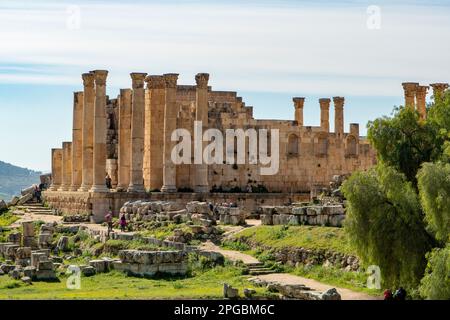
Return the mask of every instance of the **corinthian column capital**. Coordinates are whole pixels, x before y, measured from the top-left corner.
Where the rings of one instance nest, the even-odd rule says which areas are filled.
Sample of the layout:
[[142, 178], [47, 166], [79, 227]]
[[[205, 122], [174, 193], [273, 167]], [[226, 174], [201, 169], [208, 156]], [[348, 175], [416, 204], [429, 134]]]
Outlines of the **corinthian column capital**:
[[167, 88], [176, 88], [177, 86], [177, 82], [179, 74], [172, 73], [168, 73], [163, 75], [166, 87]]
[[108, 73], [108, 71], [106, 70], [95, 70], [93, 71], [92, 71], [94, 75], [95, 79], [95, 84], [98, 85], [106, 85], [106, 80]]
[[130, 73], [130, 76], [132, 80], [132, 88], [135, 89], [142, 89], [144, 86], [144, 80], [147, 74], [148, 73]]
[[150, 89], [164, 89], [166, 84], [165, 85], [165, 81], [164, 76], [158, 75], [149, 75], [145, 78], [145, 82], [147, 83], [147, 88]]
[[94, 85], [94, 74], [92, 73], [83, 73], [82, 75], [83, 83], [84, 87], [93, 87]]
[[208, 85], [209, 78], [209, 74], [207, 73], [198, 73], [195, 77], [196, 83], [198, 88], [203, 89], [207, 89]]

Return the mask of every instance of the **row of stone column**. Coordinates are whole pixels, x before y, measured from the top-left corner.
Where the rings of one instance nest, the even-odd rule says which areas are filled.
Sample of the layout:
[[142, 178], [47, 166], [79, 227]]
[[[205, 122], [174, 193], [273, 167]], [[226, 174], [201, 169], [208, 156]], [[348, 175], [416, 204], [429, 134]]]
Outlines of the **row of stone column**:
[[[119, 99], [119, 111], [118, 182], [117, 191], [144, 192], [144, 180], [143, 173], [144, 155], [150, 158], [151, 167], [150, 180], [151, 185], [160, 187], [163, 192], [176, 192], [176, 168], [171, 158], [171, 153], [175, 143], [171, 139], [172, 132], [177, 128], [177, 110], [176, 98], [178, 74], [169, 74], [148, 76], [144, 73], [131, 73], [132, 89], [121, 89]], [[106, 122], [106, 80], [108, 72], [104, 70], [96, 70], [82, 75], [84, 92], [74, 92], [73, 131], [72, 142], [63, 142], [63, 149], [52, 149], [52, 168], [53, 182], [50, 190], [66, 191], [103, 192], [109, 191], [105, 184], [106, 166]], [[196, 76], [197, 88], [197, 102], [196, 119], [203, 122], [204, 130], [208, 125], [208, 85], [209, 75], [203, 73]], [[209, 192], [207, 165], [196, 165], [195, 177], [195, 192]], [[144, 81], [150, 95], [148, 114], [146, 114]], [[146, 125], [150, 126], [147, 131], [150, 136], [146, 139]], [[156, 143], [159, 138], [163, 139], [163, 145]], [[146, 117], [150, 117], [150, 121], [145, 121]]]
[[[345, 101], [344, 97], [333, 97], [333, 101], [335, 109], [335, 132], [338, 137], [343, 137], [344, 131], [344, 101]], [[320, 118], [320, 126], [323, 131], [329, 132], [329, 112], [331, 99], [327, 98], [320, 98], [319, 101], [320, 109], [321, 113]], [[304, 126], [303, 113], [305, 97], [294, 97], [293, 99], [295, 110], [295, 120], [299, 126]]]
[[[406, 82], [402, 84], [404, 90], [405, 102], [405, 107], [418, 111], [421, 118], [424, 119], [426, 118], [426, 97], [429, 87], [430, 86], [423, 86], [418, 83], [412, 82]], [[443, 93], [449, 86], [447, 83], [434, 83], [429, 85], [433, 88], [433, 95], [435, 100], [439, 100]]]

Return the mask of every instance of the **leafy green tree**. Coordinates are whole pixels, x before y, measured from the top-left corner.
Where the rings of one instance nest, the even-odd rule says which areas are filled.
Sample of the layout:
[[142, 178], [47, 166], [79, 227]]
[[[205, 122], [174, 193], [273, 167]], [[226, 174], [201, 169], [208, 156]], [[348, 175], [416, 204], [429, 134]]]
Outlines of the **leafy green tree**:
[[423, 298], [437, 300], [450, 300], [450, 245], [448, 245], [444, 248], [437, 248], [427, 254], [428, 262], [424, 277], [421, 281], [419, 289], [420, 294]]
[[366, 172], [356, 172], [343, 184], [342, 190], [348, 202], [345, 224], [346, 229], [352, 243], [355, 247], [358, 255], [365, 263], [378, 265], [381, 269], [383, 284], [390, 287], [401, 286], [413, 288], [419, 283], [426, 265], [425, 254], [430, 250], [433, 239], [426, 233], [419, 201], [415, 190], [410, 182], [400, 173], [392, 167], [380, 164], [375, 168]]
[[441, 146], [443, 142], [438, 139], [436, 127], [425, 121], [421, 121], [417, 112], [410, 109], [401, 107], [394, 109], [394, 116], [390, 118], [386, 117], [379, 118], [368, 123], [368, 138], [377, 151], [378, 160], [386, 164], [395, 168], [404, 174], [408, 180], [416, 184], [416, 175], [422, 163], [432, 161], [442, 154]]
[[435, 163], [425, 163], [418, 174], [418, 181], [419, 193], [422, 206], [425, 213], [425, 219], [430, 229], [435, 235], [436, 239], [445, 242], [449, 240], [450, 230], [450, 164]]

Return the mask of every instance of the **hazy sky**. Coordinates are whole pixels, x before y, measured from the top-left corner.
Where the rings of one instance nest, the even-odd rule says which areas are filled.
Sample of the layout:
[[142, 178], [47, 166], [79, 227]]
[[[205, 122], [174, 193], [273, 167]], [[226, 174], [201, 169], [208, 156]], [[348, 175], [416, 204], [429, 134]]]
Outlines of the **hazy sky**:
[[293, 119], [294, 112], [291, 100], [292, 96], [306, 96], [305, 121], [307, 125], [319, 125], [318, 97], [346, 96], [345, 115], [346, 131], [350, 122], [361, 122], [361, 133], [366, 134], [365, 126], [368, 120], [390, 113], [393, 106], [403, 103], [401, 81], [414, 81], [426, 84], [443, 81], [450, 82], [450, 1], [160, 1], [0, 1], [0, 160], [34, 169], [46, 171], [50, 169], [50, 149], [71, 138], [73, 92], [82, 90], [81, 73], [95, 69], [110, 70], [107, 92], [113, 98], [121, 87], [130, 87], [130, 71], [154, 74], [173, 72], [180, 73], [179, 84], [193, 84], [196, 72], [209, 72], [212, 89], [237, 91], [247, 104], [254, 106], [254, 115], [258, 118]]

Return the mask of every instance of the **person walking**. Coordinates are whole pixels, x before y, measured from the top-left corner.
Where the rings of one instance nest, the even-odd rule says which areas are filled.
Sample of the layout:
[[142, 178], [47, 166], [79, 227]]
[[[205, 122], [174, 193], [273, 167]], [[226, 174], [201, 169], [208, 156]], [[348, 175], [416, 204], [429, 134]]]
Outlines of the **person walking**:
[[127, 223], [124, 213], [121, 217], [119, 222], [121, 231], [124, 232], [125, 232], [125, 230]]
[[110, 234], [110, 232], [114, 231], [113, 230], [112, 213], [112, 212], [111, 208], [105, 217], [105, 220], [107, 224], [108, 229], [107, 233], [108, 231], [108, 238]]

